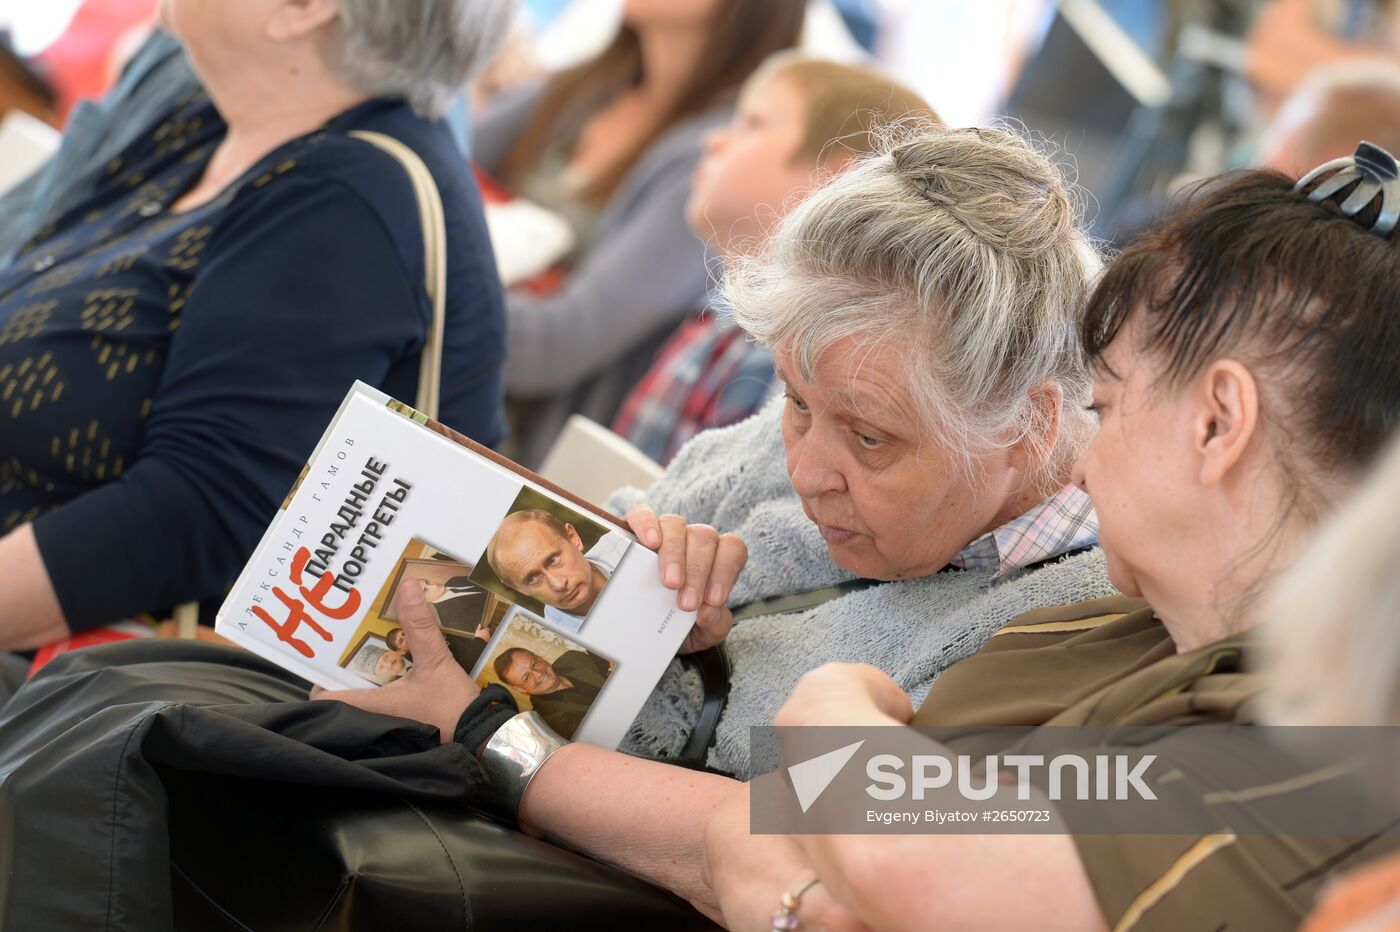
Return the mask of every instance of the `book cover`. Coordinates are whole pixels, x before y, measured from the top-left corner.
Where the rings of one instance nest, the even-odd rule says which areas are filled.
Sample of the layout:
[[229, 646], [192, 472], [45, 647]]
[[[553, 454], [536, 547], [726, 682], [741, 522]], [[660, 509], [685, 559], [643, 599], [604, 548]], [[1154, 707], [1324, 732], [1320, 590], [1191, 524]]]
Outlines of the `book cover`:
[[421, 585], [455, 659], [483, 686], [498, 682], [511, 689], [522, 709], [534, 708], [565, 737], [615, 748], [694, 623], [694, 614], [677, 609], [674, 594], [660, 583], [657, 555], [635, 541], [619, 518], [578, 499], [369, 386], [355, 384], [219, 612], [216, 632], [328, 690], [386, 685], [409, 671], [414, 662], [397, 619], [396, 594], [405, 579]]

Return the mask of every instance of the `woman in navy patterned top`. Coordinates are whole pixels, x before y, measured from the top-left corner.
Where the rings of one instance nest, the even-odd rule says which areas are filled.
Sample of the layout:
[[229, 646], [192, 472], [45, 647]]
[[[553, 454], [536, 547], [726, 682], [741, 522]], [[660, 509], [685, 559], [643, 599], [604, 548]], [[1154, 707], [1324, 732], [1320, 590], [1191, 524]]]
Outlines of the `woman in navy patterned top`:
[[442, 418], [485, 444], [500, 440], [505, 311], [476, 188], [448, 130], [434, 119], [500, 37], [510, 0], [239, 0], [163, 0], [162, 23], [181, 39], [209, 94], [178, 108], [109, 165], [85, 200], [32, 240], [0, 277], [0, 567], [0, 649], [25, 649], [90, 626], [195, 599], [217, 600], [242, 564], [355, 378], [411, 400], [431, 308], [426, 294], [420, 213], [400, 163], [348, 132], [371, 129], [412, 146], [431, 169], [446, 206], [449, 261]]

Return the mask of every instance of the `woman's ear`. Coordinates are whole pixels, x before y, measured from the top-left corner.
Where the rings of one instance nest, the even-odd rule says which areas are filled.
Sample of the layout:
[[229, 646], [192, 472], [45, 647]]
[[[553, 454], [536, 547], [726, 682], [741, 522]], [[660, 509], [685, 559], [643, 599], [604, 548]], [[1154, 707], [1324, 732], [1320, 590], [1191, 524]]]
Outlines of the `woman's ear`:
[[1204, 485], [1215, 485], [1221, 482], [1242, 457], [1257, 430], [1259, 411], [1257, 383], [1248, 368], [1234, 360], [1224, 359], [1210, 364], [1200, 378], [1197, 385], [1198, 409], [1193, 415], [1195, 452], [1201, 457], [1200, 480]]
[[333, 0], [281, 0], [268, 20], [266, 29], [268, 38], [276, 42], [291, 42], [307, 38], [335, 22], [341, 14]]
[[1027, 396], [1030, 407], [1031, 428], [1025, 437], [1009, 451], [1010, 466], [1024, 473], [1032, 473], [1046, 466], [1050, 461], [1057, 444], [1063, 413], [1063, 388], [1057, 381], [1046, 380], [1033, 387]]

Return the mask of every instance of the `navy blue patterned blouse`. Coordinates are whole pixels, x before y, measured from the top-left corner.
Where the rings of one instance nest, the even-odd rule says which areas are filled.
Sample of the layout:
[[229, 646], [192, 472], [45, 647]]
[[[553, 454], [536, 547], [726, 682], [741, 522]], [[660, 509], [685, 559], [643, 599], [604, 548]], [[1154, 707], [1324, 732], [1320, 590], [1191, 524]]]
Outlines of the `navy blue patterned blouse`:
[[411, 145], [431, 168], [445, 201], [448, 222], [449, 275], [441, 419], [487, 445], [501, 440], [504, 303], [474, 182], [446, 127], [418, 117], [399, 99], [366, 102], [272, 153], [209, 204], [176, 214], [168, 208], [197, 182], [226, 127], [207, 99], [180, 108], [110, 165], [91, 197], [38, 236], [0, 276], [0, 533], [30, 521], [68, 622], [75, 630], [196, 599], [218, 599], [236, 575], [355, 378], [411, 402], [415, 393], [420, 349], [432, 314], [425, 291], [420, 217], [408, 178], [398, 162], [347, 131], [361, 129], [387, 133]]

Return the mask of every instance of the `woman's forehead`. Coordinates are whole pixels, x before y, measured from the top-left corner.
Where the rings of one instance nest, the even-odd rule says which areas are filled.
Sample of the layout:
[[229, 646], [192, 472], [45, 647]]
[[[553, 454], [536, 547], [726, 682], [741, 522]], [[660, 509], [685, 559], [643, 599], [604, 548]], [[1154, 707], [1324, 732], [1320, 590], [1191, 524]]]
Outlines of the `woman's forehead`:
[[860, 416], [912, 417], [914, 410], [908, 367], [904, 355], [892, 346], [873, 345], [853, 338], [846, 338], [834, 344], [819, 355], [811, 369], [810, 378], [805, 376], [794, 354], [789, 351], [775, 353], [775, 366], [779, 376], [788, 385], [820, 394], [823, 402]]
[[1143, 378], [1151, 379], [1154, 361], [1152, 352], [1144, 349], [1141, 344], [1141, 324], [1135, 319], [1128, 321], [1111, 342], [1105, 346], [1093, 360], [1091, 368], [1095, 386], [1101, 388], [1112, 386], [1120, 387], [1139, 381]]
[[741, 92], [738, 103], [740, 110], [768, 112], [778, 110], [793, 112], [799, 116], [803, 114], [804, 104], [802, 90], [796, 82], [779, 71], [778, 73], [759, 77], [749, 82]]

